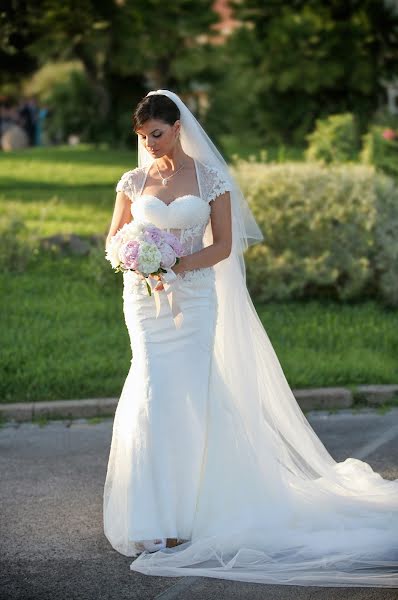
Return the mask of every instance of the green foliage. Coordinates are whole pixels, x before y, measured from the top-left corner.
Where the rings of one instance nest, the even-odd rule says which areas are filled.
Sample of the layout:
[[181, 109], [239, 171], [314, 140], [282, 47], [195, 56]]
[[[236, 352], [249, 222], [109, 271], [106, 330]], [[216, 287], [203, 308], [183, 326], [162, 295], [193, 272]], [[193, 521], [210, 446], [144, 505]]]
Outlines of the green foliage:
[[34, 72], [38, 67], [38, 59], [31, 54], [30, 49], [31, 45], [35, 40], [35, 36], [29, 18], [31, 7], [28, 3], [15, 0], [12, 2], [2, 2], [0, 12], [0, 34], [1, 38], [0, 49], [0, 87], [3, 94], [11, 94], [18, 93], [19, 84], [21, 77], [26, 76]]
[[377, 175], [372, 167], [357, 165], [343, 165], [323, 166], [319, 163], [293, 163], [262, 165], [242, 162], [234, 166], [243, 190], [250, 203], [265, 237], [264, 242], [249, 249], [246, 255], [248, 283], [253, 296], [262, 301], [320, 297], [328, 297], [344, 301], [352, 301], [366, 297], [377, 298], [389, 306], [398, 306], [398, 237], [396, 233], [398, 226], [398, 188], [388, 178]]
[[[379, 169], [396, 178], [398, 177], [398, 130], [382, 127], [374, 124], [370, 129], [368, 133], [363, 136], [363, 145], [361, 155], [361, 160], [366, 164], [373, 164]], [[390, 133], [392, 139], [388, 139]]]
[[102, 137], [104, 122], [97, 113], [96, 99], [92, 89], [89, 85], [84, 73], [77, 71], [72, 71], [66, 80], [52, 87], [45, 99], [51, 109], [51, 113], [46, 127], [46, 131], [50, 138], [60, 142], [66, 142], [70, 134], [78, 134], [82, 142], [93, 141], [99, 141]]
[[[248, 0], [232, 2], [236, 19], [242, 23], [224, 44], [210, 44], [215, 31], [210, 27], [218, 21], [213, 0], [176, 0], [168, 4], [161, 0], [128, 0], [113, 2], [40, 0], [34, 3], [7, 2], [0, 15], [3, 46], [0, 57], [8, 67], [0, 71], [0, 84], [7, 86], [48, 63], [71, 61], [78, 62], [85, 74], [84, 81], [65, 82], [65, 90], [59, 91], [62, 113], [58, 118], [56, 103], [53, 114], [57, 130], [67, 131], [78, 126], [85, 140], [130, 143], [131, 111], [149, 88], [169, 88], [190, 99], [199, 92], [208, 94], [210, 109], [206, 116], [207, 129], [214, 137], [233, 135], [253, 152], [272, 145], [293, 144], [302, 147], [307, 133], [312, 130], [316, 119], [329, 115], [350, 112], [355, 113], [362, 134], [383, 93], [381, 81], [396, 75], [396, 57], [398, 49], [398, 16], [389, 3], [378, 0], [327, 2], [320, 0], [295, 0], [292, 4], [281, 1]], [[76, 99], [75, 117], [67, 106], [73, 103]], [[204, 110], [197, 113], [204, 118]], [[33, 88], [27, 81], [26, 89]]]
[[219, 143], [220, 150], [227, 161], [231, 162], [238, 161], [242, 159], [252, 162], [274, 162], [297, 161], [303, 161], [304, 151], [303, 147], [287, 146], [282, 144], [274, 146], [261, 147], [257, 144], [251, 145], [246, 142], [246, 140], [242, 140], [237, 133], [236, 135], [225, 135], [220, 136]]
[[[203, 72], [208, 60], [206, 56], [208, 46], [199, 35], [210, 34], [209, 26], [217, 21], [217, 16], [212, 9], [213, 0], [199, 0], [193, 4], [188, 0], [177, 0], [168, 4], [160, 0], [126, 0], [122, 2], [96, 2], [92, 0], [70, 0], [60, 3], [56, 0], [45, 0], [37, 6], [29, 6], [24, 15], [24, 28], [32, 34], [32, 42], [26, 50], [41, 63], [74, 60], [81, 64], [85, 75], [84, 80], [75, 75], [63, 90], [58, 90], [63, 108], [60, 118], [54, 115], [66, 130], [78, 126], [85, 140], [127, 143], [131, 127], [131, 112], [136, 103], [146, 94], [149, 79], [154, 87], [184, 90], [194, 87], [197, 77]], [[75, 98], [74, 117], [67, 105], [72, 104]]]
[[328, 163], [355, 160], [357, 157], [359, 149], [359, 138], [356, 123], [354, 117], [351, 113], [331, 115], [325, 119], [317, 119], [314, 131], [306, 137], [309, 144], [306, 153], [307, 160], [321, 160]]
[[374, 229], [375, 239], [375, 244], [372, 262], [374, 263], [376, 285], [387, 306], [398, 307], [398, 209], [397, 184], [389, 177], [380, 175], [375, 180], [375, 205], [377, 218]]
[[218, 111], [219, 118], [230, 132], [245, 127], [244, 137], [254, 134], [264, 144], [292, 143], [301, 145], [306, 134], [313, 129], [315, 120], [331, 114], [353, 112], [358, 119], [360, 131], [364, 132], [368, 122], [379, 103], [382, 92], [381, 80], [391, 78], [396, 72], [396, 56], [398, 49], [398, 15], [389, 4], [374, 0], [335, 2], [296, 0], [292, 3], [282, 1], [248, 0], [234, 3], [237, 18], [245, 24], [231, 36], [222, 59], [212, 94], [230, 98], [229, 103], [223, 102], [225, 113]]
[[100, 143], [107, 143], [115, 147], [126, 146], [132, 141], [133, 135], [131, 129], [131, 115], [127, 110], [116, 113], [112, 119], [106, 118], [98, 110], [97, 92], [90, 83], [85, 72], [80, 69], [76, 69], [68, 72], [62, 80], [42, 89], [41, 96], [50, 109], [50, 114], [46, 121], [46, 132], [50, 139], [60, 143], [66, 142], [69, 135], [74, 134], [79, 136], [81, 142]]
[[388, 110], [387, 106], [380, 106], [373, 116], [371, 121], [372, 125], [377, 125], [384, 128], [384, 129], [389, 128], [393, 129], [398, 130], [398, 114], [393, 114]]
[[48, 62], [35, 72], [30, 78], [23, 81], [23, 93], [28, 96], [35, 95], [41, 103], [46, 103], [51, 95], [53, 88], [68, 81], [72, 72], [83, 72], [82, 64], [75, 59], [74, 61], [66, 61]]

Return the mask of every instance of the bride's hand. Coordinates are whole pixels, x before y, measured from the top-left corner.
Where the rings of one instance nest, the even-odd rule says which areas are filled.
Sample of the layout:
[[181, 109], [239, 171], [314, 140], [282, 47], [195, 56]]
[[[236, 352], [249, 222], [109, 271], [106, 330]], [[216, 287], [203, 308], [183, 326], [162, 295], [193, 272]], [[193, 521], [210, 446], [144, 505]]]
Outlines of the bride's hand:
[[[158, 275], [150, 275], [150, 278], [151, 277], [158, 280], [158, 282], [155, 287], [154, 290], [156, 291], [160, 291], [164, 289], [164, 287], [162, 281], [162, 277], [159, 273]], [[176, 275], [181, 272], [184, 271], [182, 260], [182, 258], [181, 257], [179, 263], [174, 265], [171, 269]]]
[[162, 284], [161, 278], [162, 277], [158, 276], [159, 280], [154, 289], [157, 291], [160, 291], [164, 289], [163, 282]]
[[150, 275], [150, 277], [152, 277], [157, 280], [158, 280], [158, 282], [155, 287], [154, 290], [156, 291], [160, 291], [164, 289], [164, 287], [162, 281], [161, 275]]
[[184, 271], [183, 261], [183, 257], [180, 257], [179, 262], [172, 267], [171, 268], [174, 272], [176, 275]]

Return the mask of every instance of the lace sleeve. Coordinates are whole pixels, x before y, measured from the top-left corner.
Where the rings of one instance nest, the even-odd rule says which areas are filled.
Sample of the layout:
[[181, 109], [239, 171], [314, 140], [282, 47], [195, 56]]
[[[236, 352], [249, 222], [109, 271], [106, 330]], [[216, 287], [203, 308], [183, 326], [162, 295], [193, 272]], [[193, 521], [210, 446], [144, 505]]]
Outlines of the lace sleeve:
[[122, 192], [126, 194], [133, 202], [135, 193], [134, 176], [134, 170], [131, 170], [124, 173], [121, 177], [116, 186], [116, 192]]
[[217, 168], [207, 165], [206, 166], [206, 171], [202, 180], [203, 195], [208, 203], [215, 200], [219, 196], [227, 191], [231, 191], [231, 187], [222, 174]]

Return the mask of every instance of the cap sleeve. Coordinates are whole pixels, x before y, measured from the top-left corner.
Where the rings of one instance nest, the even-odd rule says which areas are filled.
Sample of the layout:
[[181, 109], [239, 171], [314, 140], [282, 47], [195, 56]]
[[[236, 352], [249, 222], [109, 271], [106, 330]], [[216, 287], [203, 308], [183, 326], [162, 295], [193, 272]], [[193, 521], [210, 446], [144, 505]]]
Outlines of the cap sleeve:
[[134, 170], [131, 170], [124, 173], [121, 177], [116, 186], [116, 192], [124, 192], [133, 202], [136, 191], [135, 192], [134, 174]]
[[232, 191], [232, 187], [230, 183], [221, 171], [215, 167], [208, 165], [203, 165], [205, 169], [202, 178], [202, 191], [204, 199], [209, 203], [215, 200], [219, 196], [228, 191]]

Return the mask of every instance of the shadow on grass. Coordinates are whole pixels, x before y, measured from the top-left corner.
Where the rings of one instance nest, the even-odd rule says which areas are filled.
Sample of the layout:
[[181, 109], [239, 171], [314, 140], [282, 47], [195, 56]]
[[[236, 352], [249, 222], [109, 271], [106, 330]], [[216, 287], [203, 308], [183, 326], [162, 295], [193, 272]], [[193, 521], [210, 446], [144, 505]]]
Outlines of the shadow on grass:
[[25, 162], [29, 160], [40, 162], [57, 163], [101, 166], [99, 165], [114, 166], [119, 166], [124, 163], [134, 168], [137, 164], [137, 153], [136, 148], [128, 149], [97, 148], [88, 144], [84, 144], [77, 146], [58, 146], [38, 148], [31, 148], [11, 153], [4, 153], [0, 154], [0, 162], [12, 159], [13, 162]]
[[2, 177], [0, 188], [0, 194], [4, 194], [8, 200], [21, 200], [22, 197], [24, 202], [39, 201], [48, 200], [56, 195], [63, 197], [82, 195], [90, 199], [90, 194], [94, 199], [98, 196], [98, 192], [105, 195], [109, 195], [110, 191], [113, 192], [112, 185], [93, 183], [92, 182], [75, 184], [68, 184], [64, 182], [59, 184], [53, 183], [42, 182], [35, 180], [22, 180], [15, 178]]

